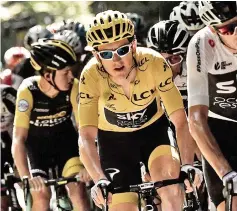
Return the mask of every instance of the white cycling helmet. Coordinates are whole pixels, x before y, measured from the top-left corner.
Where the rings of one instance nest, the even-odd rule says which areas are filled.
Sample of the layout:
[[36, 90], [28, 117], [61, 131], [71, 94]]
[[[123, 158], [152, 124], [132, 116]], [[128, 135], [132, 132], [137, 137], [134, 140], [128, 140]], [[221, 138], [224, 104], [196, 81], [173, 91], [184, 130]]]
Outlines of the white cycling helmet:
[[186, 29], [191, 31], [198, 30], [199, 30], [205, 26], [200, 17], [199, 16], [198, 2], [194, 1], [190, 1], [188, 2], [181, 2], [179, 6], [174, 7], [173, 10], [170, 15], [170, 20], [176, 20], [185, 27], [186, 27]]
[[77, 55], [78, 54], [82, 54], [84, 50], [83, 46], [81, 42], [80, 38], [76, 32], [69, 30], [64, 30], [59, 32], [58, 32], [53, 35], [53, 39], [60, 40], [64, 41], [65, 42], [71, 46]]
[[213, 25], [220, 24], [233, 18], [237, 16], [237, 10], [236, 12], [237, 7], [236, 6], [237, 2], [235, 1], [200, 1], [199, 6], [199, 13], [200, 17], [205, 24], [206, 25]]
[[31, 44], [38, 41], [40, 39], [44, 38], [48, 38], [52, 37], [52, 33], [44, 27], [40, 25], [36, 25], [29, 29], [29, 30], [26, 34], [24, 38], [24, 45], [27, 49], [31, 49]]

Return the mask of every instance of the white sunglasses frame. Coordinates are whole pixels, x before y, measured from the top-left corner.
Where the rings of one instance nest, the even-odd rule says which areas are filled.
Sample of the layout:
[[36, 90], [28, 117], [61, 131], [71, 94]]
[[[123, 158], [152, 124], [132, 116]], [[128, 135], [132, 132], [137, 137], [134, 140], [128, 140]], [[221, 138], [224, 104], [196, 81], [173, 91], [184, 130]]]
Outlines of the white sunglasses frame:
[[[125, 56], [131, 51], [132, 43], [130, 43], [122, 46], [121, 46], [115, 50], [111, 50], [97, 51], [96, 52], [100, 59], [105, 60], [113, 60], [115, 52], [119, 57], [124, 57]], [[128, 46], [129, 47], [129, 51], [125, 54], [121, 56], [117, 53], [117, 50], [122, 48], [125, 47]], [[112, 58], [108, 59], [103, 58], [100, 54], [100, 53], [107, 52], [109, 52], [107, 51], [112, 52], [112, 56], [113, 54]]]
[[[171, 64], [168, 58], [170, 57], [166, 58], [166, 60], [170, 66], [175, 66], [181, 63], [181, 61], [182, 63], [184, 59], [182, 55], [178, 55], [181, 57], [181, 60], [178, 62], [174, 64]], [[175, 55], [174, 54], [174, 56], [175, 56]]]

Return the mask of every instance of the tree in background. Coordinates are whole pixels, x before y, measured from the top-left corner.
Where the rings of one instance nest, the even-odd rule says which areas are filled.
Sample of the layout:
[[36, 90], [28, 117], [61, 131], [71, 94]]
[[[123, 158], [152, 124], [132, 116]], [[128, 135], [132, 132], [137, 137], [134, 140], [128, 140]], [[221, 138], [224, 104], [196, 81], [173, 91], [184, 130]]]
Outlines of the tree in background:
[[1, 1], [0, 3], [1, 23], [1, 61], [6, 50], [11, 47], [16, 45], [23, 46], [23, 39], [25, 34], [29, 28], [37, 24], [43, 25], [47, 25], [55, 21], [61, 21], [68, 18], [75, 19], [85, 24], [86, 29], [90, 21], [90, 18], [96, 14], [107, 9], [118, 10], [125, 13], [130, 12], [139, 14], [143, 16], [146, 24], [146, 32], [150, 26], [159, 21], [169, 19], [169, 15], [173, 8], [175, 6], [179, 5], [180, 1], [93, 1], [43, 1]]
[[10, 1], [1, 1], [0, 5], [1, 21], [1, 61], [3, 61], [3, 56], [6, 50], [13, 46], [23, 46], [23, 39], [28, 29], [37, 24], [44, 25], [50, 24], [55, 21], [61, 21], [64, 19], [76, 19], [83, 23], [88, 20], [89, 13], [88, 6], [91, 2], [81, 1], [79, 2], [73, 1], [74, 2], [64, 1]]

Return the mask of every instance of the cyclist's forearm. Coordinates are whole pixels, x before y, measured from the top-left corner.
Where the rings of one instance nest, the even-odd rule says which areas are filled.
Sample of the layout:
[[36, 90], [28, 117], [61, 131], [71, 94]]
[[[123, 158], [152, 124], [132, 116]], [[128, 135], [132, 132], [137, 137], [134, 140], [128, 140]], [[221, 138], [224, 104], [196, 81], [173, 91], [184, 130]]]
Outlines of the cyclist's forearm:
[[195, 140], [202, 154], [207, 160], [214, 169], [220, 178], [222, 179], [222, 177], [230, 171], [232, 170], [229, 164], [222, 153], [214, 137], [211, 132], [207, 123], [206, 119], [200, 119], [199, 121], [195, 121], [195, 120], [190, 121], [190, 126], [191, 134]]
[[186, 164], [190, 164], [192, 165], [194, 160], [194, 156], [197, 146], [190, 133], [189, 134], [188, 124], [184, 124], [182, 127], [176, 128], [176, 136], [179, 149], [180, 153], [181, 161], [183, 165]]
[[99, 157], [96, 146], [95, 147], [95, 142], [94, 140], [90, 140], [90, 141], [85, 138], [82, 137], [79, 143], [80, 157], [81, 160], [88, 172], [92, 178], [94, 182], [96, 182], [100, 179], [102, 178], [106, 178], [101, 167]]
[[26, 149], [24, 144], [22, 143], [15, 143], [13, 140], [12, 149], [12, 154], [14, 161], [14, 162], [16, 166], [18, 171], [21, 178], [24, 176], [29, 176], [30, 178], [30, 174], [28, 166], [27, 157]]

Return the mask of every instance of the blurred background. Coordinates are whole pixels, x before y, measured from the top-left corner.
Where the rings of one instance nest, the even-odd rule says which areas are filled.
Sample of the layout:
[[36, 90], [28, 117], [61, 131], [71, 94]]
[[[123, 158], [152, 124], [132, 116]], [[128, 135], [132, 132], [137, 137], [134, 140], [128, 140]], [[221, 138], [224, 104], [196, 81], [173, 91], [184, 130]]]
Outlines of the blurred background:
[[43, 1], [0, 1], [1, 27], [1, 60], [4, 66], [3, 56], [7, 49], [14, 46], [23, 46], [23, 40], [28, 29], [35, 25], [39, 24], [44, 26], [67, 19], [74, 19], [84, 24], [85, 24], [86, 30], [92, 17], [99, 12], [110, 9], [114, 10], [118, 10], [125, 13], [129, 12], [132, 13], [137, 13], [143, 16], [145, 21], [145, 26], [148, 30], [150, 26], [159, 21], [169, 19], [169, 15], [173, 8], [175, 6], [179, 5], [180, 1]]

